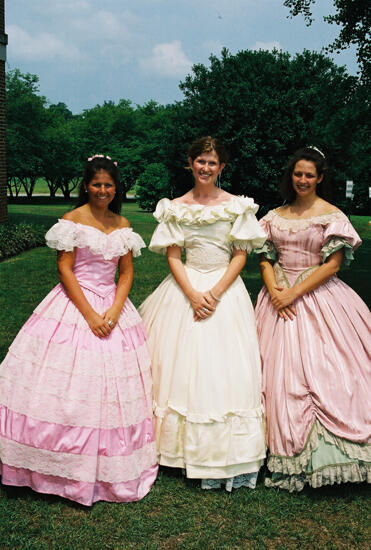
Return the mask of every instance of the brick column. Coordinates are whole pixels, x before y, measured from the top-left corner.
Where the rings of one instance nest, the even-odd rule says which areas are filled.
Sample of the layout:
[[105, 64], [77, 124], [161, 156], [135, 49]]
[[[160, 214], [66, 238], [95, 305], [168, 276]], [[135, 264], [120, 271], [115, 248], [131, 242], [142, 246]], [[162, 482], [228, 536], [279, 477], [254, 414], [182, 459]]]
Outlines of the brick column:
[[7, 221], [7, 183], [6, 160], [6, 150], [5, 133], [6, 129], [5, 110], [5, 70], [6, 54], [7, 36], [5, 33], [5, 0], [0, 0], [0, 223], [3, 223]]

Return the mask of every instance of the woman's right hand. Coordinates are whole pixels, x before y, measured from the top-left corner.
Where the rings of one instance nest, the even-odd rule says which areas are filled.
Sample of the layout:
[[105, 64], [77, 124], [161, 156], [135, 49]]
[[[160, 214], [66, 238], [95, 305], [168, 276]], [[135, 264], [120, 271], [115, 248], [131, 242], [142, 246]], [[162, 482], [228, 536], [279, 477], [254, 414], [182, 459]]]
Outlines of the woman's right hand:
[[213, 314], [216, 308], [212, 303], [212, 301], [209, 297], [207, 292], [203, 293], [198, 291], [194, 291], [188, 298], [194, 313], [194, 320], [199, 321], [207, 318]]
[[270, 295], [273, 307], [275, 308], [279, 316], [285, 320], [293, 320], [296, 315], [296, 311], [293, 305], [291, 305], [291, 304], [281, 308], [276, 306], [273, 299], [279, 295], [284, 289], [285, 291], [284, 287], [280, 287], [276, 286], [274, 288], [270, 290]]
[[111, 328], [106, 320], [100, 315], [94, 311], [85, 318], [90, 328], [95, 335], [100, 338], [104, 338], [108, 336], [111, 332]]

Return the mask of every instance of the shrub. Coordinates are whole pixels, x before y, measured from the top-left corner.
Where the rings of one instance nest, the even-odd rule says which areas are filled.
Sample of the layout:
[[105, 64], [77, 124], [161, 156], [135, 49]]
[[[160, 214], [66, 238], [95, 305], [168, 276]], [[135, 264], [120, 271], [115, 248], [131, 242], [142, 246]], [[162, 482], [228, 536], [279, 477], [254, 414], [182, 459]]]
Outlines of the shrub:
[[154, 211], [156, 204], [160, 199], [169, 195], [171, 190], [170, 187], [170, 174], [166, 166], [161, 163], [150, 163], [138, 179], [135, 188], [136, 195], [141, 208], [147, 211]]
[[46, 227], [29, 223], [20, 223], [16, 224], [12, 223], [7, 223], [0, 226], [0, 260], [19, 254], [19, 253], [32, 248], [45, 245], [45, 238], [44, 236], [47, 229]]

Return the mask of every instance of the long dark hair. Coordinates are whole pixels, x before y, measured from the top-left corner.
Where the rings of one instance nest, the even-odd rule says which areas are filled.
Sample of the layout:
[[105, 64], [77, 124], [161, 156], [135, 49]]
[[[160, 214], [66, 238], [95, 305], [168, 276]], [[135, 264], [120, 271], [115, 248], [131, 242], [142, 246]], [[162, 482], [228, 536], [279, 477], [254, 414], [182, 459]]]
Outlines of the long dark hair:
[[89, 198], [86, 188], [90, 182], [99, 171], [103, 170], [107, 172], [114, 182], [116, 191], [115, 196], [108, 206], [109, 210], [117, 214], [121, 214], [122, 196], [122, 190], [121, 188], [118, 169], [116, 165], [109, 157], [103, 156], [96, 156], [87, 161], [85, 167], [83, 176], [80, 183], [78, 199], [75, 208], [88, 203]]
[[331, 197], [331, 192], [330, 181], [328, 171], [328, 165], [326, 159], [322, 153], [311, 147], [305, 147], [296, 151], [292, 157], [290, 158], [283, 176], [280, 183], [280, 192], [282, 197], [289, 203], [291, 203], [295, 200], [296, 196], [292, 183], [292, 176], [296, 163], [301, 160], [311, 161], [315, 165], [318, 176], [323, 176], [322, 181], [317, 185], [316, 194], [328, 201]]

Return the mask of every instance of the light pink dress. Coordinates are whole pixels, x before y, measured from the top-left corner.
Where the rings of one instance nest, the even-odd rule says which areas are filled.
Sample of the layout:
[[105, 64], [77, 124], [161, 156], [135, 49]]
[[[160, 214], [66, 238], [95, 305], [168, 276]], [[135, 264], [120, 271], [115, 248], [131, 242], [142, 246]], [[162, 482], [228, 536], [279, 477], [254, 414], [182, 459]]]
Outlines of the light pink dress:
[[[108, 338], [100, 339], [93, 334], [84, 318], [69, 298], [62, 285], [58, 284], [36, 308], [13, 342], [0, 368], [0, 466], [3, 484], [28, 486], [39, 492], [56, 494], [86, 505], [102, 500], [119, 502], [140, 500], [150, 489], [157, 475], [157, 462], [152, 421], [150, 360], [146, 343], [145, 331], [139, 315], [130, 300], [126, 300], [118, 322]], [[47, 245], [58, 250], [72, 251], [76, 247], [74, 273], [88, 301], [97, 312], [102, 313], [110, 307], [114, 299], [116, 288], [114, 280], [119, 257], [131, 250], [134, 256], [139, 254], [144, 244], [141, 238], [129, 228], [119, 229], [107, 235], [97, 229], [65, 220], [61, 220], [46, 233]]]
[[[337, 276], [333, 276], [319, 287], [295, 301], [296, 316], [292, 322], [281, 319], [273, 307], [266, 287], [260, 292], [256, 307], [258, 331], [263, 368], [263, 388], [267, 421], [268, 445], [270, 452], [268, 467], [273, 473], [266, 485], [274, 485], [291, 490], [301, 490], [306, 482], [315, 487], [336, 482], [371, 480], [370, 458], [371, 408], [370, 376], [371, 370], [370, 312], [359, 296]], [[271, 210], [260, 222], [268, 237], [267, 244], [260, 250], [270, 259], [277, 260], [274, 266], [277, 283], [285, 287], [291, 287], [313, 272], [326, 258], [340, 248], [344, 249], [346, 261], [352, 259], [352, 250], [358, 247], [361, 241], [346, 216], [339, 211], [305, 220], [289, 220]]]

